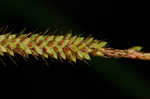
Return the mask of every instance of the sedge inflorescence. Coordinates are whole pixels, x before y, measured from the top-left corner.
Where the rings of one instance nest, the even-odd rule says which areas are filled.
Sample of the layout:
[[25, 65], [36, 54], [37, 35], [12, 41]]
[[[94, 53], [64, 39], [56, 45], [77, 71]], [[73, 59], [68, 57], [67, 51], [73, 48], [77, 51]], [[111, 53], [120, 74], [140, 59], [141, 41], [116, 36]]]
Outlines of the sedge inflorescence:
[[53, 35], [35, 34], [30, 33], [28, 34], [22, 34], [18, 35], [9, 33], [5, 34], [0, 35], [0, 54], [2, 57], [6, 53], [12, 56], [16, 55], [14, 54], [19, 54], [24, 57], [26, 58], [30, 54], [34, 56], [41, 56], [47, 58], [51, 58], [64, 60], [68, 60], [72, 62], [76, 62], [78, 60], [76, 59], [83, 60], [91, 60], [90, 56], [92, 55], [95, 56], [103, 56], [103, 54], [100, 49], [106, 45], [107, 43], [107, 42], [94, 39], [93, 37], [83, 37], [75, 35], [73, 37], [72, 33], [68, 33], [65, 35]]

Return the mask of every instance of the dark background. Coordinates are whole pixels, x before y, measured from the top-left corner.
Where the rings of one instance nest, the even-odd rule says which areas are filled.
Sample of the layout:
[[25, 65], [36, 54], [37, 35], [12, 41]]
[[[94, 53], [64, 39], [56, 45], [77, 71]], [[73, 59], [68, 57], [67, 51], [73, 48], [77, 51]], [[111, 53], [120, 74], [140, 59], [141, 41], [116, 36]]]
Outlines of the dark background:
[[[7, 65], [7, 67], [0, 63], [1, 67], [0, 68], [1, 72], [0, 76], [1, 88], [2, 93], [0, 93], [2, 96], [16, 98], [30, 98], [34, 99], [39, 98], [46, 99], [50, 98], [54, 99], [59, 97], [72, 99], [73, 98], [93, 99], [113, 97], [120, 99], [126, 98], [139, 99], [147, 99], [150, 97], [149, 92], [149, 85], [150, 81], [149, 76], [149, 68], [150, 62], [148, 61], [133, 60], [127, 59], [105, 59], [97, 57], [92, 57], [92, 60], [88, 64], [85, 62], [79, 61], [75, 64], [64, 61], [63, 63], [53, 59], [47, 60], [49, 64], [48, 67], [45, 63], [40, 57], [38, 61], [32, 57], [26, 61], [18, 55], [19, 59], [12, 57], [16, 62], [17, 66], [12, 62], [8, 55], [1, 57]], [[80, 0], [16, 0], [0, 0], [0, 26], [9, 26], [9, 29], [7, 31], [11, 30], [15, 33], [18, 33], [21, 29], [27, 28], [27, 32], [33, 31], [37, 29], [43, 31], [50, 27], [52, 31], [59, 30], [56, 32], [61, 32], [70, 31], [70, 28], [76, 34], [90, 35], [91, 33], [95, 38], [108, 41], [110, 47], [117, 48], [121, 49], [128, 48], [135, 45], [140, 45], [144, 47], [143, 51], [150, 51], [149, 42], [149, 27], [148, 8], [147, 3], [143, 2], [113, 2], [113, 8], [112, 5], [112, 0], [100, 0], [98, 1], [94, 0], [90, 1]], [[66, 29], [63, 31], [62, 28]]]

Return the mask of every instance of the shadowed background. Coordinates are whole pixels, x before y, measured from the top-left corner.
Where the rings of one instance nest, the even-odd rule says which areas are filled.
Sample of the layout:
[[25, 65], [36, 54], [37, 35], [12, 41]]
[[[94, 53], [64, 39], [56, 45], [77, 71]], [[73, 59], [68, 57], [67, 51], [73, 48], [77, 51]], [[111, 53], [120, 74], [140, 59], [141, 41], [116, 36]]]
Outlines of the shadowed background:
[[[6, 94], [8, 93], [12, 95], [12, 97], [29, 97], [36, 98], [41, 97], [42, 99], [55, 97], [56, 98], [60, 97], [64, 98], [78, 98], [93, 99], [105, 97], [104, 99], [111, 96], [117, 98], [121, 99], [125, 98], [140, 99], [147, 99], [150, 97], [149, 92], [149, 84], [150, 82], [149, 75], [150, 77], [149, 70], [150, 61], [144, 61], [125, 59], [105, 59], [97, 57], [92, 57], [92, 60], [88, 63], [80, 61], [75, 64], [71, 64], [67, 62], [60, 62], [56, 60], [48, 60], [49, 66], [45, 65], [43, 60], [41, 59], [38, 61], [34, 59], [28, 60], [27, 62], [23, 60], [20, 56], [18, 61], [16, 58], [13, 59], [17, 61], [18, 66], [14, 65], [8, 56], [1, 57], [6, 63], [8, 67], [1, 66], [1, 79], [2, 85], [5, 85], [0, 89]], [[146, 33], [144, 35], [144, 32], [148, 31], [147, 25], [143, 23], [145, 19], [140, 19], [140, 16], [136, 17], [136, 11], [132, 13], [126, 8], [121, 9], [114, 11], [112, 16], [112, 1], [110, 0], [91, 1], [79, 0], [0, 0], [0, 25], [3, 26], [9, 25], [9, 29], [16, 33], [25, 28], [27, 28], [27, 32], [33, 31], [37, 29], [43, 31], [48, 28], [50, 28], [50, 33], [54, 32], [62, 34], [71, 31], [75, 34], [82, 34], [85, 36], [92, 34], [95, 38], [105, 40], [109, 42], [109, 46], [111, 47], [123, 49], [128, 48], [134, 45], [141, 45], [145, 47], [144, 51], [150, 51], [149, 43], [149, 39]], [[143, 35], [140, 35], [142, 31]]]

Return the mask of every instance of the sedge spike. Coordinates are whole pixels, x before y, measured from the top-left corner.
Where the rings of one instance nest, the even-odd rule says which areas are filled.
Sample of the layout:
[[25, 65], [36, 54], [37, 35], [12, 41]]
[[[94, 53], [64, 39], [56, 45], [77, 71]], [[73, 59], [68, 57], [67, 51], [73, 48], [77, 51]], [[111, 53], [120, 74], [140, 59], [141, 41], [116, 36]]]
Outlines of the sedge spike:
[[139, 46], [136, 46], [128, 49], [122, 50], [110, 48], [106, 47], [107, 43], [106, 41], [103, 41], [95, 39], [94, 38], [89, 36], [87, 38], [75, 35], [73, 37], [71, 33], [69, 33], [65, 35], [52, 35], [36, 34], [32, 34], [32, 33], [16, 35], [17, 34], [6, 33], [8, 34], [1, 34], [0, 37], [0, 55], [3, 56], [6, 54], [13, 56], [16, 54], [18, 54], [24, 57], [25, 58], [27, 58], [30, 54], [36, 57], [39, 56], [41, 56], [48, 59], [49, 58], [51, 58], [70, 61], [76, 63], [77, 60], [91, 60], [91, 56], [98, 56], [106, 58], [126, 58], [135, 59], [146, 60], [150, 60], [150, 53], [146, 53], [142, 52], [139, 51], [143, 48]]

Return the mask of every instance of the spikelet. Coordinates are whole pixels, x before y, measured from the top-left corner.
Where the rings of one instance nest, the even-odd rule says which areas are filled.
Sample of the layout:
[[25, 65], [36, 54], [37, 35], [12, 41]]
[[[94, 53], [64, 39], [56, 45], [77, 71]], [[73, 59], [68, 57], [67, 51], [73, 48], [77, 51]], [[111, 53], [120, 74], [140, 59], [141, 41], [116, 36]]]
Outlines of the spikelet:
[[[126, 58], [135, 59], [146, 60], [150, 60], [150, 53], [141, 52], [142, 47], [140, 46], [135, 46], [128, 49], [115, 49], [106, 47], [107, 43], [106, 41], [103, 41], [95, 39], [92, 37], [83, 37], [75, 35], [72, 35], [72, 33], [69, 33], [65, 35], [45, 35], [44, 33], [42, 34], [32, 34], [34, 33], [23, 34], [24, 30], [21, 33], [20, 31], [20, 35], [10, 33], [2, 34], [0, 32], [0, 56], [5, 56], [3, 55], [7, 54], [10, 56], [15, 56], [15, 54], [19, 54], [20, 55], [24, 57], [22, 58], [28, 58], [29, 55], [31, 55], [35, 57], [36, 59], [39, 55], [40, 56], [43, 58], [48, 59], [65, 60], [67, 61], [76, 63], [78, 59], [83, 61], [86, 60], [91, 60], [91, 56], [98, 56], [106, 58]], [[5, 33], [5, 31], [2, 32]]]
[[96, 40], [92, 37], [88, 37], [86, 38], [78, 36], [72, 36], [71, 32], [65, 35], [49, 35], [33, 34], [27, 35], [29, 34], [22, 34], [18, 36], [16, 34], [12, 34], [8, 33], [6, 34], [0, 35], [0, 54], [2, 57], [6, 53], [12, 56], [16, 55], [14, 54], [19, 54], [24, 57], [26, 58], [30, 54], [34, 56], [41, 56], [47, 58], [51, 58], [63, 60], [68, 60], [72, 62], [76, 62], [78, 60], [76, 59], [83, 60], [91, 60], [91, 55], [98, 56], [103, 56], [103, 54], [100, 49], [106, 46], [107, 42], [98, 40]]

